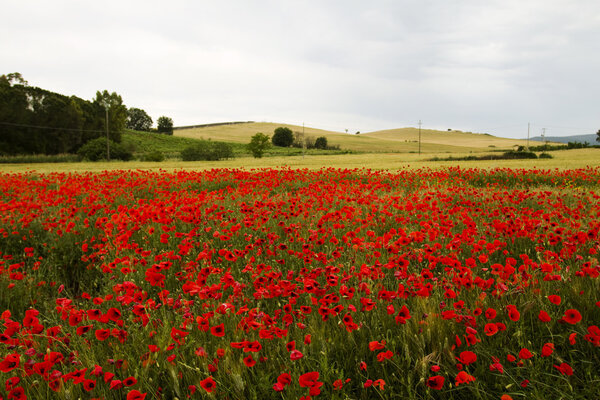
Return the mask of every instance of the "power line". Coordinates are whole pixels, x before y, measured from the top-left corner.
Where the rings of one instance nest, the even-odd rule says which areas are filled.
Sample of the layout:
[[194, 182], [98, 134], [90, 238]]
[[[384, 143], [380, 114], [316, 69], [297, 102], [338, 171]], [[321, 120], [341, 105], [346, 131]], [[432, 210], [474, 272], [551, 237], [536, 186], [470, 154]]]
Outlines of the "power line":
[[[0, 120], [0, 125], [31, 128], [41, 129], [54, 130], [65, 130], [69, 131], [86, 132], [103, 133], [106, 131], [102, 130], [79, 129], [75, 128], [58, 127], [44, 126], [34, 125], [22, 124], [6, 122], [1, 122]], [[119, 131], [109, 131], [112, 133], [116, 133]]]

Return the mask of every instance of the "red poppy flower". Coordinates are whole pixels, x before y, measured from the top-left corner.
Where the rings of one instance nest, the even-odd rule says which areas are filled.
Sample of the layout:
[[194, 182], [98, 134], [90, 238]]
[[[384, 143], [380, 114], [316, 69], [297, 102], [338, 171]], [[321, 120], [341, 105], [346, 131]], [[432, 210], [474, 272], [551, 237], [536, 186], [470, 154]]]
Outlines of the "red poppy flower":
[[5, 381], [5, 385], [6, 391], [9, 391], [15, 387], [17, 386], [20, 381], [20, 378], [18, 377], [11, 377]]
[[279, 375], [277, 379], [277, 382], [285, 386], [291, 384], [291, 377], [289, 373], [283, 373]]
[[123, 380], [123, 384], [126, 386], [131, 386], [136, 384], [137, 383], [137, 379], [135, 377], [131, 376]]
[[406, 324], [406, 320], [411, 319], [411, 316], [409, 310], [406, 305], [403, 305], [399, 311], [398, 315], [395, 318], [396, 325], [397, 324]]
[[184, 338], [191, 332], [180, 330], [174, 327], [172, 327], [170, 335], [173, 340], [179, 345], [183, 345], [185, 343], [185, 339]]
[[496, 318], [497, 314], [496, 310], [492, 308], [489, 308], [485, 311], [485, 315], [487, 319], [492, 320], [492, 319]]
[[147, 394], [148, 393], [142, 393], [137, 390], [131, 390], [127, 395], [127, 396], [126, 400], [143, 400], [146, 398]]
[[210, 393], [214, 390], [216, 386], [216, 383], [211, 375], [205, 379], [201, 381], [200, 382], [200, 386], [209, 393]]
[[273, 384], [273, 390], [277, 391], [275, 392], [280, 392], [284, 390], [285, 388], [286, 387], [282, 384], [278, 382], [277, 382]]
[[528, 359], [533, 357], [533, 354], [526, 348], [522, 348], [519, 353], [519, 358], [522, 359]]
[[243, 359], [244, 364], [248, 367], [253, 367], [256, 363], [257, 362], [253, 359], [252, 355], [249, 355]]
[[299, 379], [299, 383], [301, 387], [311, 387], [316, 385], [320, 375], [318, 371], [312, 371], [314, 372], [310, 372], [300, 375]]
[[562, 300], [560, 296], [558, 295], [549, 295], [548, 298], [548, 300], [552, 303], [556, 305], [560, 305]]
[[290, 359], [293, 360], [297, 360], [303, 357], [304, 356], [300, 351], [296, 350], [292, 350], [290, 354]]
[[564, 362], [559, 365], [554, 365], [554, 367], [558, 369], [558, 370], [562, 375], [566, 375], [569, 376], [573, 375], [573, 370], [571, 366], [567, 363]]
[[97, 339], [97, 340], [102, 341], [106, 340], [110, 335], [110, 329], [98, 329], [95, 331], [95, 335]]
[[445, 381], [445, 377], [438, 375], [428, 378], [427, 382], [427, 386], [435, 390], [441, 390]]
[[10, 354], [5, 357], [3, 361], [0, 362], [0, 371], [4, 372], [8, 372], [11, 371], [16, 368], [19, 367], [20, 361], [20, 354]]
[[96, 381], [91, 379], [85, 379], [83, 382], [83, 387], [85, 391], [90, 391], [94, 389], [96, 385]]
[[116, 321], [121, 318], [121, 311], [115, 308], [110, 308], [106, 313], [106, 314], [111, 321]]
[[495, 335], [498, 331], [498, 326], [494, 323], [487, 323], [484, 328], [484, 332], [487, 336], [491, 336]]
[[510, 320], [513, 321], [518, 321], [520, 318], [520, 314], [515, 305], [508, 305], [507, 308]]
[[477, 360], [477, 358], [476, 354], [471, 351], [463, 351], [457, 359], [460, 362], [465, 365], [469, 365], [473, 363]]
[[543, 322], [547, 322], [551, 321], [551, 318], [549, 314], [545, 311], [544, 310], [540, 310], [538, 317], [539, 320]]
[[12, 400], [26, 400], [27, 398], [24, 391], [23, 387], [18, 386], [12, 389], [9, 393], [7, 397], [7, 399]]
[[476, 378], [464, 371], [460, 371], [457, 375], [455, 379], [456, 386], [458, 386], [461, 384], [467, 384], [476, 380], [474, 379]]
[[114, 379], [116, 380], [111, 380], [109, 387], [111, 390], [115, 390], [119, 389], [123, 387], [123, 382], [120, 380]]
[[337, 380], [333, 382], [334, 391], [335, 390], [341, 390], [343, 386], [343, 383], [341, 379], [337, 379]]
[[76, 332], [76, 334], [80, 336], [88, 332], [93, 326], [94, 325], [87, 325], [85, 326], [81, 326], [77, 327]]
[[555, 347], [553, 343], [545, 343], [542, 348], [541, 355], [542, 357], [546, 357], [550, 356], [553, 352]]
[[224, 323], [221, 324], [216, 326], [211, 327], [210, 330], [211, 334], [214, 336], [219, 337], [223, 337], [225, 333], [224, 328]]
[[582, 320], [582, 317], [578, 310], [573, 309], [569, 309], [567, 310], [566, 310], [562, 320], [570, 324], [575, 324]]
[[383, 349], [385, 346], [385, 341], [380, 341], [382, 342], [376, 341], [373, 341], [369, 342], [369, 350], [372, 351]]

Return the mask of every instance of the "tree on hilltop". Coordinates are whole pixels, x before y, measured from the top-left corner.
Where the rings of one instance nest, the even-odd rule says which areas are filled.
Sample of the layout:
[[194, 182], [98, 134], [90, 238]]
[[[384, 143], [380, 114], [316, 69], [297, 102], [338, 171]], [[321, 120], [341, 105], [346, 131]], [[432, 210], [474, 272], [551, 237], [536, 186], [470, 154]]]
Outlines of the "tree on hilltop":
[[173, 121], [170, 117], [162, 116], [157, 119], [157, 129], [159, 133], [163, 133], [168, 135], [172, 135], [173, 133]]
[[140, 131], [150, 131], [153, 122], [151, 117], [143, 110], [138, 108], [129, 108], [127, 111], [127, 122], [126, 126], [129, 129]]
[[121, 132], [125, 129], [127, 121], [127, 110], [120, 95], [115, 92], [109, 93], [106, 89], [103, 92], [97, 91], [96, 96], [93, 102], [97, 109], [97, 113], [100, 119], [105, 120], [106, 113], [108, 110], [108, 127], [110, 140], [117, 142], [121, 142]]

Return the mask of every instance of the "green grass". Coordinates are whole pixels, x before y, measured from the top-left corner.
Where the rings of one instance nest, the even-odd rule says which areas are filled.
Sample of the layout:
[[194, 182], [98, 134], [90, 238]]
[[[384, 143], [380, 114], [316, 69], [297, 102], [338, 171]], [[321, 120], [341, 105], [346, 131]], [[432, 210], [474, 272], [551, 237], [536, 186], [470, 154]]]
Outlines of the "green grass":
[[122, 134], [122, 144], [127, 148], [133, 151], [134, 155], [138, 157], [146, 153], [158, 151], [164, 154], [166, 158], [178, 158], [181, 150], [186, 147], [197, 143], [199, 139], [194, 139], [183, 137], [173, 136], [156, 133], [128, 130]]
[[[180, 159], [180, 152], [186, 147], [206, 140], [221, 141], [228, 142], [233, 148], [235, 157], [250, 157], [250, 152], [245, 148], [250, 139], [248, 138], [247, 142], [234, 142], [223, 140], [217, 137], [210, 137], [198, 136], [192, 137], [173, 135], [173, 136], [155, 133], [127, 130], [122, 136], [122, 144], [133, 152], [136, 159], [141, 159], [143, 155], [155, 151], [162, 152], [166, 159]], [[295, 148], [284, 148], [272, 146], [265, 154], [265, 157], [282, 156], [301, 156], [303, 153], [303, 149]], [[346, 154], [348, 150], [330, 150], [308, 149], [304, 151], [306, 155]]]

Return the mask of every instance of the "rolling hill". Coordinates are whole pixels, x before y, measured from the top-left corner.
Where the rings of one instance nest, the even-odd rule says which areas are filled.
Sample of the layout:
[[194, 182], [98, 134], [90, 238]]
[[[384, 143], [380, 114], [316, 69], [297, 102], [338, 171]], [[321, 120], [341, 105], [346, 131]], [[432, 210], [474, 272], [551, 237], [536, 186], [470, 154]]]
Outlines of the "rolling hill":
[[[419, 148], [418, 140], [419, 132], [417, 128], [405, 128], [385, 130], [359, 134], [358, 135], [324, 130], [310, 127], [304, 127], [305, 135], [314, 137], [325, 136], [330, 145], [339, 145], [341, 149], [363, 152], [371, 152], [400, 153], [417, 152]], [[482, 152], [511, 149], [515, 146], [526, 145], [526, 140], [500, 138], [485, 134], [457, 131], [442, 131], [421, 129], [421, 152], [428, 153]], [[264, 122], [249, 122], [243, 123], [176, 128], [174, 132], [174, 136], [197, 139], [208, 139], [236, 143], [248, 143], [253, 134], [260, 132], [271, 135], [276, 127], [285, 126], [296, 132], [302, 132], [303, 127], [294, 125]]]
[[[596, 140], [598, 136], [595, 134], [586, 134], [582, 135], [562, 136], [546, 136], [544, 140], [551, 142], [565, 143], [574, 142], [584, 143], [586, 142], [592, 145], [597, 144]], [[537, 136], [530, 139], [530, 140], [542, 142], [543, 140], [541, 136]]]

